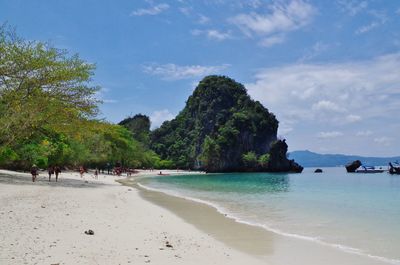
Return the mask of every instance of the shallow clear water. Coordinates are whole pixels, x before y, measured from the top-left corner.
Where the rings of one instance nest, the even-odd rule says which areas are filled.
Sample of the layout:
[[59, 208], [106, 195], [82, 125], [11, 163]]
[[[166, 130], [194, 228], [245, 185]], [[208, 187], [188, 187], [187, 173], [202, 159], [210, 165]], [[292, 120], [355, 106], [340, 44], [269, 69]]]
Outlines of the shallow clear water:
[[315, 174], [312, 169], [308, 168], [301, 174], [242, 173], [195, 175], [164, 176], [144, 179], [139, 182], [145, 186], [179, 196], [199, 200], [213, 205], [220, 211], [240, 221], [261, 226], [266, 229], [285, 236], [296, 237], [300, 239], [313, 241], [317, 244], [326, 244], [355, 254], [366, 255], [396, 264], [400, 261], [400, 176], [392, 176], [386, 173], [372, 174], [352, 174], [346, 173], [344, 168], [325, 168], [323, 174]]

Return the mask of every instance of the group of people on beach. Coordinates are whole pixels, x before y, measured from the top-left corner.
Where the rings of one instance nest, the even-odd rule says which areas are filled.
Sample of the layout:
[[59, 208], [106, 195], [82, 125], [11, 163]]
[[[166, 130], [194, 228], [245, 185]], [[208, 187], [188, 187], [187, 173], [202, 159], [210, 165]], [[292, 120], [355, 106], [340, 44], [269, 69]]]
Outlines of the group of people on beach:
[[[51, 178], [54, 173], [56, 180], [56, 182], [58, 182], [58, 178], [60, 173], [61, 173], [61, 168], [58, 166], [49, 166], [48, 170], [49, 180], [50, 183], [51, 179]], [[32, 182], [35, 182], [37, 177], [39, 174], [39, 168], [35, 165], [34, 164], [31, 168]]]
[[[107, 166], [104, 168], [98, 169], [100, 168], [95, 168], [94, 173], [94, 178], [97, 180], [100, 173], [106, 173], [103, 171], [107, 170], [107, 174], [110, 174], [120, 176], [124, 173], [126, 173], [128, 177], [137, 172], [136, 169], [123, 167], [120, 163], [116, 163], [116, 164], [113, 168], [110, 163], [107, 163]], [[49, 166], [47, 170], [49, 178], [49, 182], [51, 182], [52, 175], [55, 175], [56, 183], [58, 180], [59, 175], [61, 172], [61, 167], [57, 166]], [[34, 164], [31, 168], [32, 181], [35, 182], [37, 177], [39, 174], [39, 168]], [[88, 171], [84, 166], [80, 166], [77, 171], [79, 172], [81, 178], [83, 178], [84, 174], [88, 172]]]

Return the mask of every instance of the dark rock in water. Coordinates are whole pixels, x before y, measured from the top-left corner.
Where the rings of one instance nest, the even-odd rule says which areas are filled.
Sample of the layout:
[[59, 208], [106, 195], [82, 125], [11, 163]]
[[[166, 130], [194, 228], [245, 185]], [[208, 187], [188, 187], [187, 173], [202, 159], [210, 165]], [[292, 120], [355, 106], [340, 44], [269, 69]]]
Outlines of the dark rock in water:
[[314, 173], [322, 173], [323, 171], [323, 170], [319, 168], [315, 170]]
[[303, 169], [303, 167], [295, 162], [294, 160], [289, 160], [287, 157], [287, 153], [288, 145], [287, 145], [285, 140], [279, 140], [271, 144], [270, 151], [270, 158], [268, 164], [268, 171], [275, 172], [290, 172], [301, 173]]
[[94, 235], [94, 231], [90, 229], [84, 232], [86, 235]]
[[347, 171], [347, 172], [351, 173], [355, 172], [357, 168], [359, 168], [362, 164], [360, 160], [355, 160], [357, 161], [354, 161], [350, 163], [345, 166]]

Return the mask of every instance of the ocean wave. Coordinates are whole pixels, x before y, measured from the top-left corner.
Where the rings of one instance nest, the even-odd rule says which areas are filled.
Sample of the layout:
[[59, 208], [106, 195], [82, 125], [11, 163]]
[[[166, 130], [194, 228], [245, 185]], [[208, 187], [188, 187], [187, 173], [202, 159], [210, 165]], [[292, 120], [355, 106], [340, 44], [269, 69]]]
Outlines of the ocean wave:
[[221, 214], [228, 218], [232, 219], [236, 222], [252, 226], [261, 227], [267, 231], [272, 232], [278, 235], [297, 239], [316, 243], [325, 246], [337, 249], [342, 251], [346, 253], [367, 257], [373, 259], [378, 260], [385, 263], [395, 265], [400, 265], [400, 260], [375, 255], [367, 253], [360, 249], [340, 244], [335, 243], [331, 243], [324, 241], [317, 237], [313, 237], [291, 233], [285, 232], [267, 225], [254, 222], [247, 221], [242, 218], [230, 214], [228, 210], [221, 206], [215, 203], [208, 201], [204, 200], [183, 195], [177, 192], [169, 190], [155, 188], [149, 187], [140, 183], [137, 183], [138, 186], [146, 190], [164, 193], [164, 194], [176, 197], [195, 202], [207, 205], [214, 208]]

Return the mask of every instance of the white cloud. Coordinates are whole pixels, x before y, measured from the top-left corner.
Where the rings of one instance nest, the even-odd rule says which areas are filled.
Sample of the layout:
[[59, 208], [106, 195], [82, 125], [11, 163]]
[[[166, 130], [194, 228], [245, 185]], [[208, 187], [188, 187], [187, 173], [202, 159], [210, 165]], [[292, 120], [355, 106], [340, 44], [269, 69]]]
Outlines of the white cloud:
[[374, 141], [375, 142], [381, 145], [388, 146], [392, 143], [393, 139], [388, 137], [384, 137], [386, 136], [383, 137], [375, 138]]
[[344, 110], [335, 103], [331, 101], [326, 100], [322, 100], [312, 105], [312, 109], [318, 111], [326, 111], [339, 112], [343, 112]]
[[200, 14], [199, 17], [198, 21], [196, 21], [200, 24], [205, 24], [209, 23], [211, 19], [208, 17], [204, 15]]
[[207, 31], [207, 35], [210, 39], [214, 39], [219, 41], [224, 40], [230, 38], [231, 38], [231, 34], [228, 32], [221, 32], [217, 30], [209, 30]]
[[337, 2], [339, 5], [342, 11], [346, 12], [347, 13], [352, 16], [353, 16], [364, 10], [368, 7], [368, 3], [367, 1], [351, 0], [338, 0]]
[[288, 3], [284, 4], [276, 2], [269, 7], [270, 12], [263, 14], [253, 12], [245, 14], [240, 14], [230, 19], [231, 24], [232, 23], [242, 30], [242, 32], [248, 36], [259, 35], [267, 35], [292, 31], [301, 28], [310, 23], [313, 16], [316, 12], [315, 8], [307, 2], [300, 0], [292, 0]]
[[178, 9], [180, 10], [179, 11], [183, 14], [187, 16], [190, 16], [192, 11], [192, 8], [190, 7], [182, 7]]
[[358, 131], [356, 134], [356, 136], [363, 137], [371, 136], [373, 133], [372, 131], [368, 130], [364, 131]]
[[238, 1], [237, 5], [241, 8], [247, 8], [247, 7], [251, 8], [256, 9], [262, 6], [263, 2], [260, 0], [247, 0], [245, 1]]
[[357, 35], [358, 34], [362, 34], [368, 32], [372, 30], [382, 24], [378, 23], [380, 22], [374, 21], [373, 22], [369, 23], [371, 24], [365, 25], [356, 30]]
[[361, 116], [355, 114], [362, 113], [362, 121], [386, 119], [394, 113], [400, 113], [400, 53], [382, 56], [369, 60], [355, 62], [323, 64], [294, 64], [280, 67], [261, 69], [255, 76], [255, 81], [246, 85], [251, 96], [261, 102], [276, 114], [280, 120], [293, 121], [311, 121], [326, 124], [343, 125], [352, 122], [361, 121]]
[[196, 36], [203, 35], [208, 36], [206, 37], [213, 40], [222, 41], [228, 39], [229, 39], [232, 37], [230, 32], [224, 32], [213, 29], [208, 29], [210, 30], [193, 30], [191, 31], [192, 35]]
[[345, 118], [345, 122], [346, 121], [349, 123], [353, 123], [358, 122], [362, 120], [361, 116], [352, 114], [349, 114], [351, 115], [347, 115]]
[[112, 99], [107, 98], [106, 96], [110, 90], [110, 89], [103, 87], [101, 89], [96, 92], [95, 97], [98, 100], [102, 101], [102, 102], [107, 104], [118, 103], [118, 100]]
[[332, 131], [328, 132], [321, 132], [316, 136], [319, 138], [324, 139], [328, 139], [335, 138], [345, 135], [341, 132], [335, 131]]
[[151, 124], [151, 128], [154, 129], [160, 127], [163, 122], [168, 120], [172, 120], [175, 116], [175, 115], [171, 113], [168, 109], [164, 109], [162, 110], [154, 111], [150, 116]]
[[293, 131], [293, 128], [290, 123], [286, 122], [287, 121], [284, 121], [280, 122], [278, 129], [278, 135], [282, 135], [284, 136], [288, 134]]
[[192, 65], [182, 66], [174, 64], [161, 64], [163, 65], [155, 64], [143, 66], [144, 72], [153, 75], [159, 76], [165, 80], [176, 80], [192, 78], [198, 77], [202, 77], [206, 75], [217, 74], [230, 66], [227, 64], [222, 65], [218, 66], [210, 66]]
[[374, 19], [373, 21], [366, 25], [362, 26], [356, 30], [356, 34], [362, 34], [370, 31], [386, 23], [388, 19], [386, 14], [387, 13], [383, 12], [373, 11], [373, 10], [368, 12]]
[[152, 15], [157, 15], [169, 9], [170, 6], [169, 5], [165, 3], [162, 3], [157, 5], [146, 8], [148, 9], [143, 8], [136, 10], [135, 10], [131, 12], [131, 16], [135, 16]]
[[320, 41], [318, 41], [311, 47], [299, 61], [303, 62], [309, 60], [310, 60], [316, 57], [325, 51], [326, 51], [331, 47], [341, 45], [337, 43], [333, 44], [327, 44]]
[[259, 42], [260, 45], [264, 47], [269, 47], [273, 46], [277, 44], [283, 43], [285, 41], [285, 37], [282, 35], [274, 35], [276, 36], [267, 37], [263, 39]]

